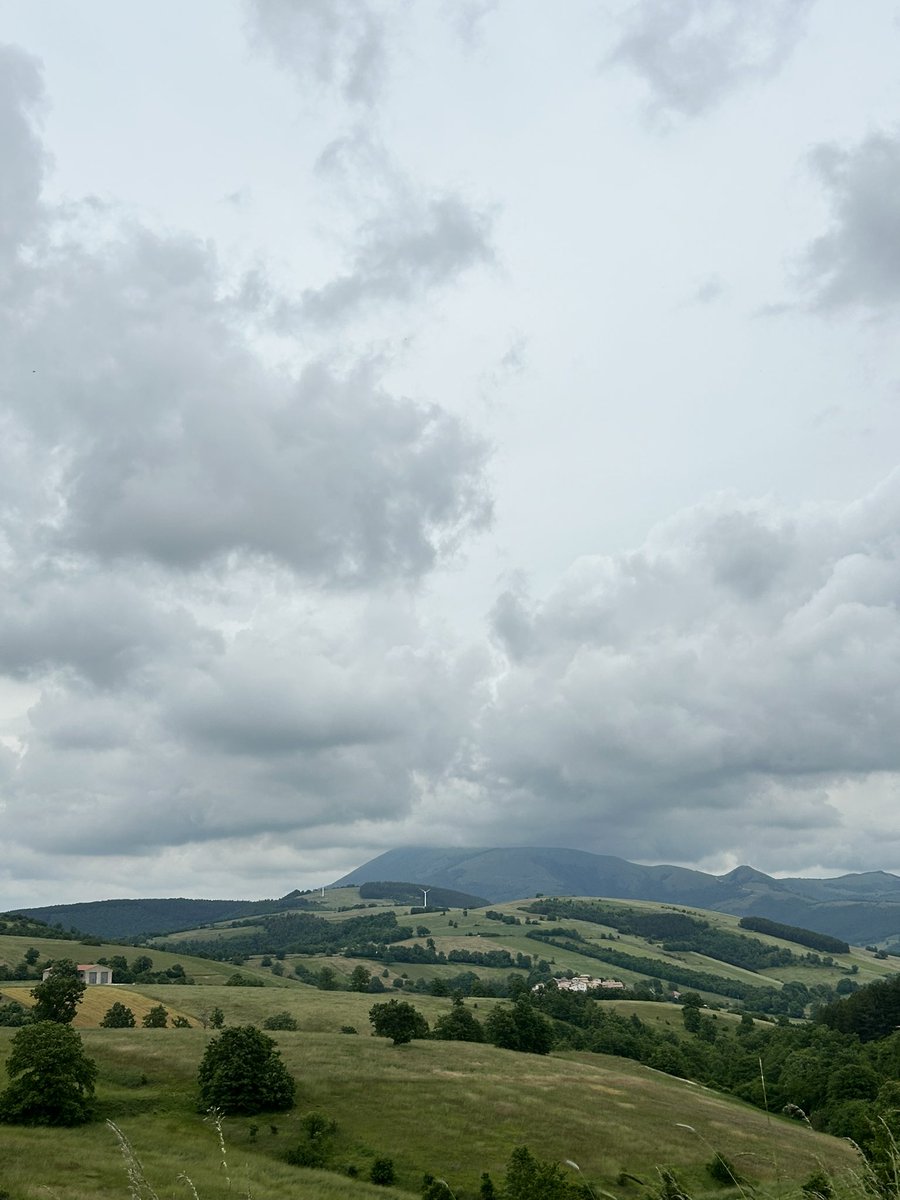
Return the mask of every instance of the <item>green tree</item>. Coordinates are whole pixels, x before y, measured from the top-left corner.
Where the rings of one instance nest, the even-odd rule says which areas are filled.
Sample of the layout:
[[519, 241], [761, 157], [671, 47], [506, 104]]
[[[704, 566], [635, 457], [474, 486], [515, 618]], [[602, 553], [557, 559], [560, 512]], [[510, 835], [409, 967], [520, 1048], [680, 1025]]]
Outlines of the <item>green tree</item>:
[[317, 981], [318, 987], [322, 990], [338, 990], [337, 972], [331, 967], [326, 965], [321, 968], [318, 974]]
[[441, 1040], [455, 1040], [471, 1042], [484, 1042], [484, 1031], [480, 1023], [471, 1011], [465, 1008], [460, 997], [454, 1000], [453, 1006], [449, 1012], [442, 1015], [435, 1023], [433, 1033], [434, 1038]]
[[489, 1014], [484, 1027], [487, 1040], [496, 1046], [519, 1051], [542, 1054], [548, 1054], [553, 1044], [553, 1031], [550, 1022], [532, 1006], [529, 1000], [523, 998], [517, 1001], [511, 1008], [507, 1006], [497, 1007]]
[[267, 1017], [263, 1022], [263, 1028], [267, 1030], [276, 1031], [296, 1031], [298, 1028], [298, 1022], [288, 1011], [282, 1010]]
[[370, 972], [361, 964], [356, 966], [351, 974], [349, 984], [349, 989], [354, 992], [368, 992], [371, 977]]
[[429, 1027], [425, 1018], [411, 1003], [392, 999], [385, 1003], [373, 1005], [369, 1011], [369, 1018], [377, 1037], [390, 1037], [395, 1045], [407, 1044], [414, 1039], [428, 1038]]
[[142, 1020], [142, 1026], [145, 1028], [166, 1028], [168, 1020], [168, 1012], [162, 1004], [158, 1004], [150, 1009], [144, 1016]]
[[104, 1028], [123, 1028], [135, 1026], [135, 1017], [133, 1011], [117, 1000], [107, 1011], [100, 1025]]
[[387, 1157], [378, 1157], [374, 1161], [370, 1170], [370, 1180], [373, 1184], [385, 1186], [389, 1186], [393, 1184], [395, 1180], [395, 1173], [393, 1160]]
[[0, 1097], [0, 1120], [12, 1123], [60, 1125], [76, 1125], [90, 1120], [93, 1115], [94, 1085], [97, 1073], [96, 1064], [85, 1055], [80, 1036], [66, 1024], [53, 1021], [43, 1021], [22, 1027], [13, 1039], [6, 1067], [10, 1082]]
[[251, 1115], [262, 1112], [288, 1110], [294, 1103], [295, 1083], [282, 1061], [274, 1040], [251, 1025], [226, 1028], [208, 1044], [198, 1071], [201, 1107], [205, 1109], [216, 1107], [226, 1113]]
[[34, 1022], [52, 1021], [61, 1024], [70, 1024], [76, 1015], [77, 1008], [83, 997], [86, 987], [79, 975], [76, 964], [72, 960], [63, 959], [54, 963], [48, 978], [31, 990], [31, 994], [37, 1002], [31, 1010]]
[[512, 1151], [507, 1167], [503, 1194], [506, 1200], [562, 1200], [572, 1194], [567, 1178], [559, 1164], [537, 1159], [524, 1145]]

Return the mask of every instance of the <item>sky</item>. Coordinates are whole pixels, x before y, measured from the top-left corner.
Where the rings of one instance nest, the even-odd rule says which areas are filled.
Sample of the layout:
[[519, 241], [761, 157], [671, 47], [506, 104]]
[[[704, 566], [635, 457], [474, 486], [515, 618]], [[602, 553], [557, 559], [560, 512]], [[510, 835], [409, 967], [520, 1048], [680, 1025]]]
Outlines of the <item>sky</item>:
[[900, 5], [894, 0], [566, 0], [89, 0], [0, 0], [0, 909], [122, 896], [263, 897], [327, 883], [385, 850], [404, 845], [557, 845], [722, 873], [744, 862], [776, 875], [900, 869]]

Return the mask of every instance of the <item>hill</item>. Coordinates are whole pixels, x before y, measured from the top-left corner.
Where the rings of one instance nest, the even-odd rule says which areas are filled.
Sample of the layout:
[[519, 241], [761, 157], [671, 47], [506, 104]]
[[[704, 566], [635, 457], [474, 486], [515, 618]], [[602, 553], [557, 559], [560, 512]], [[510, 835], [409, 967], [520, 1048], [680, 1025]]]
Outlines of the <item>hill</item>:
[[118, 899], [46, 906], [17, 910], [24, 916], [35, 918], [49, 925], [75, 929], [92, 936], [116, 940], [124, 940], [174, 932], [220, 921], [244, 918], [248, 916], [312, 906], [311, 894], [295, 891], [282, 898], [255, 901], [177, 898]]
[[[328, 1014], [326, 995], [300, 985], [286, 993], [243, 991], [241, 1019], [262, 1023], [266, 1012], [290, 1006], [302, 1029], [276, 1035], [283, 1059], [299, 1085], [296, 1109], [267, 1118], [229, 1118], [223, 1125], [230, 1179], [236, 1194], [252, 1194], [256, 1200], [280, 1200], [301, 1194], [341, 1200], [377, 1195], [363, 1181], [375, 1155], [394, 1159], [398, 1191], [380, 1190], [382, 1198], [420, 1196], [424, 1171], [449, 1181], [456, 1196], [475, 1197], [483, 1170], [499, 1182], [512, 1149], [524, 1143], [542, 1159], [575, 1162], [596, 1188], [624, 1197], [646, 1195], [644, 1188], [618, 1178], [623, 1171], [654, 1186], [657, 1166], [675, 1170], [692, 1196], [718, 1194], [703, 1167], [715, 1150], [737, 1162], [753, 1186], [793, 1190], [815, 1170], [850, 1171], [857, 1161], [847, 1144], [739, 1101], [626, 1060], [580, 1050], [538, 1057], [478, 1044], [428, 1041], [395, 1048], [387, 1040], [339, 1033], [341, 1023], [367, 1032], [370, 997], [340, 994], [340, 1011]], [[128, 1030], [84, 1030], [85, 1049], [99, 1064], [98, 1094], [103, 1115], [116, 1122], [133, 1144], [150, 1183], [159, 1195], [182, 1194], [175, 1178], [184, 1171], [202, 1197], [222, 1194], [223, 1163], [215, 1130], [196, 1110], [196, 1070], [210, 1034], [200, 1029]], [[0, 1178], [11, 1196], [78, 1195], [98, 1200], [123, 1194], [128, 1182], [111, 1133], [100, 1121], [75, 1130], [5, 1126], [0, 1144]], [[303, 1116], [313, 1109], [336, 1123], [334, 1169], [326, 1175], [287, 1165], [284, 1154], [301, 1140]], [[207, 1003], [208, 989], [178, 989], [186, 1012]], [[452, 1002], [424, 997], [417, 1002], [432, 1023]], [[0, 1029], [0, 1063], [12, 1032]], [[350, 1166], [359, 1171], [361, 1180], [346, 1178]]]
[[832, 879], [774, 878], [745, 865], [721, 877], [671, 865], [644, 866], [616, 857], [569, 849], [524, 847], [467, 849], [408, 847], [386, 852], [343, 877], [334, 886], [357, 885], [385, 879], [412, 879], [427, 885], [452, 888], [484, 896], [495, 903], [540, 893], [552, 896], [589, 896], [656, 901], [705, 908], [741, 916], [757, 916], [823, 933], [857, 945], [887, 942], [900, 937], [900, 877], [884, 872], [851, 874]]

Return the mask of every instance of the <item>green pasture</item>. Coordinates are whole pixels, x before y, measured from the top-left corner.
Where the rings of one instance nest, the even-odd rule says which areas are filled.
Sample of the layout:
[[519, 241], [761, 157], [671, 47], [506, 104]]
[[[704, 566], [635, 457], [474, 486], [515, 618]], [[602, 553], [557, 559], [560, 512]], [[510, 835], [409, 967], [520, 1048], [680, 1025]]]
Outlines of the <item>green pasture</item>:
[[[316, 1108], [338, 1123], [333, 1165], [342, 1170], [352, 1163], [364, 1178], [376, 1155], [394, 1159], [400, 1193], [418, 1195], [424, 1170], [449, 1180], [460, 1200], [476, 1196], [482, 1170], [500, 1179], [511, 1150], [524, 1142], [539, 1157], [575, 1161], [591, 1181], [617, 1198], [643, 1198], [648, 1188], [616, 1182], [622, 1170], [654, 1186], [658, 1167], [673, 1167], [695, 1197], [715, 1194], [703, 1167], [715, 1149], [734, 1161], [752, 1183], [784, 1194], [822, 1165], [839, 1172], [855, 1167], [855, 1153], [846, 1144], [683, 1081], [619, 1059], [581, 1053], [535, 1056], [464, 1043], [417, 1042], [398, 1048], [385, 1039], [309, 1031], [274, 1034], [298, 1086], [297, 1106], [289, 1114], [225, 1120], [226, 1167], [222, 1165], [215, 1132], [195, 1109], [195, 1071], [211, 1033], [200, 1030], [97, 1030], [83, 1033], [86, 1050], [99, 1064], [98, 1097], [102, 1115], [121, 1126], [159, 1197], [191, 1197], [181, 1173], [190, 1177], [200, 1197], [247, 1195], [263, 1200], [293, 1197], [366, 1198], [373, 1194], [361, 1183], [291, 1167], [282, 1160], [285, 1150], [300, 1138], [300, 1117]], [[74, 1130], [4, 1127], [0, 1139], [0, 1185], [13, 1200], [84, 1200], [126, 1195], [127, 1183], [117, 1143], [102, 1122]], [[302, 991], [283, 994], [308, 998], [307, 1025], [349, 1020], [363, 1030], [362, 1010], [369, 997]], [[447, 1002], [424, 997], [418, 1007], [431, 1018]], [[229, 1022], [246, 1021], [252, 1012], [234, 1008]], [[14, 1031], [0, 1030], [1, 1058]]]
[[[24, 953], [32, 946], [40, 953], [40, 964], [52, 959], [68, 959], [82, 963], [94, 963], [100, 957], [110, 958], [122, 954], [130, 964], [138, 955], [152, 958], [153, 971], [162, 971], [180, 963], [186, 973], [198, 983], [221, 982], [234, 974], [237, 968], [231, 964], [160, 950], [155, 947], [123, 945], [119, 943], [104, 943], [100, 945], [90, 945], [75, 941], [47, 938], [38, 939], [14, 936], [0, 935], [0, 962], [13, 967], [22, 961]], [[280, 981], [268, 971], [254, 972], [248, 968], [241, 968], [242, 972], [257, 974], [269, 985], [277, 985]], [[17, 981], [3, 981], [4, 990], [17, 985]], [[20, 981], [32, 988], [36, 981]]]

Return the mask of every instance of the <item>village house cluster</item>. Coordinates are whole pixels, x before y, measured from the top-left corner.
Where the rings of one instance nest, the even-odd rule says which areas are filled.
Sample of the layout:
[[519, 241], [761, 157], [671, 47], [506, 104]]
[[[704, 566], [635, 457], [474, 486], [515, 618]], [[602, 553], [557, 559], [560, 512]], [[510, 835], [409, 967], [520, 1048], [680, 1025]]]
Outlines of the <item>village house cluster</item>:
[[[570, 978], [561, 978], [556, 980], [557, 989], [576, 992], [586, 992], [596, 990], [620, 990], [625, 988], [625, 984], [621, 981], [613, 979], [597, 979], [588, 975], [574, 975]], [[544, 988], [544, 983], [536, 983], [532, 990], [540, 990]]]

